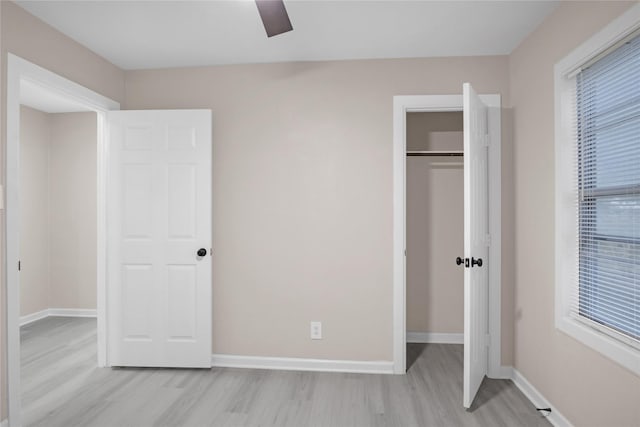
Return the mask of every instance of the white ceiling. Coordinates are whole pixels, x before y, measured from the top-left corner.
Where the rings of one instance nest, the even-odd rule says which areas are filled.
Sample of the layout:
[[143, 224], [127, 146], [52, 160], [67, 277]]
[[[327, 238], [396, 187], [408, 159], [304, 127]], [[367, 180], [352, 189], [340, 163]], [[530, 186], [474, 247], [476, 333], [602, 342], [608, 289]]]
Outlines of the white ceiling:
[[450, 1], [362, 1], [284, 0], [295, 30], [269, 39], [266, 35], [253, 0], [213, 1], [19, 1], [20, 6], [123, 69], [140, 69], [225, 64], [351, 59], [489, 55], [507, 55], [557, 6], [558, 1]]
[[48, 113], [63, 113], [87, 111], [92, 111], [82, 105], [69, 100], [66, 96], [51, 91], [29, 81], [21, 80], [20, 85], [20, 104]]

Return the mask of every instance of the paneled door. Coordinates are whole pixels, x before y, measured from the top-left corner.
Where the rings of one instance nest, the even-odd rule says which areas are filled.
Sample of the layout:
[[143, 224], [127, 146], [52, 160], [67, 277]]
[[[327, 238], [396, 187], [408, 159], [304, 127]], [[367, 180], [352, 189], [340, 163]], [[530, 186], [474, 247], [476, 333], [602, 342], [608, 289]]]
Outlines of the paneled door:
[[463, 404], [465, 408], [470, 408], [487, 371], [488, 357], [487, 341], [488, 325], [488, 244], [489, 228], [488, 205], [488, 109], [468, 82], [463, 87], [464, 156], [464, 246], [465, 262], [464, 285], [464, 345]]
[[109, 127], [107, 201], [107, 270], [108, 364], [113, 366], [170, 367], [196, 367], [207, 368], [211, 366], [212, 304], [212, 260], [210, 251], [212, 236], [212, 173], [211, 112], [207, 110], [151, 110], [147, 111], [115, 111], [108, 114]]

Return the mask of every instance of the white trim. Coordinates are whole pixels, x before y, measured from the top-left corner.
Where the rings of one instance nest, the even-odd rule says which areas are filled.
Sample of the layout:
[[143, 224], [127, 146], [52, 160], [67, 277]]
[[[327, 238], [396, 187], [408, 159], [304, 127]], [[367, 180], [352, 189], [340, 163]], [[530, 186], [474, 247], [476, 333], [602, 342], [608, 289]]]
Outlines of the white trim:
[[502, 365], [501, 358], [501, 316], [502, 304], [501, 300], [502, 254], [502, 200], [501, 196], [502, 190], [502, 180], [501, 137], [502, 130], [501, 117], [501, 95], [479, 95], [488, 108], [488, 130], [491, 139], [488, 150], [488, 163], [489, 175], [488, 179], [489, 193], [489, 228], [490, 238], [488, 272], [489, 280], [489, 299], [488, 328], [490, 336], [487, 373], [490, 378], [500, 378]]
[[[12, 427], [21, 425], [20, 390], [20, 313], [20, 289], [18, 272], [20, 215], [19, 208], [19, 170], [20, 84], [22, 80], [41, 86], [96, 112], [98, 117], [98, 131], [104, 133], [102, 126], [106, 112], [110, 110], [119, 110], [120, 104], [114, 101], [15, 55], [7, 53], [7, 80], [5, 182], [6, 201], [5, 210], [6, 214], [5, 229], [6, 242], [5, 259], [5, 281], [7, 288], [6, 310], [7, 316], [7, 336], [6, 340], [7, 357], [8, 419]], [[105, 257], [106, 252], [103, 226], [104, 210], [106, 197], [103, 187], [105, 182], [103, 163], [103, 156], [105, 140], [102, 134], [98, 134], [98, 184], [96, 201], [98, 210], [97, 285], [98, 329], [98, 366], [105, 366], [108, 362], [106, 358], [107, 350], [106, 334], [100, 333], [106, 325]]]
[[[108, 313], [107, 306], [107, 241], [106, 237], [107, 231], [106, 213], [107, 207], [108, 155], [107, 115], [105, 111], [97, 113], [97, 150], [96, 154], [97, 178], [96, 182], [97, 190], [96, 233], [96, 255], [97, 259], [96, 268], [96, 280], [97, 290], [96, 295], [97, 327], [96, 331], [98, 344], [97, 349], [98, 367], [104, 367], [109, 366], [107, 354], [108, 350], [107, 317]], [[119, 110], [119, 106], [111, 110]]]
[[555, 327], [640, 376], [640, 351], [603, 332], [580, 321], [570, 315], [571, 285], [577, 286], [577, 277], [578, 255], [577, 244], [578, 240], [576, 220], [577, 216], [577, 194], [575, 187], [574, 165], [576, 141], [572, 131], [572, 119], [575, 115], [574, 97], [575, 71], [607, 49], [640, 28], [640, 3], [631, 8], [570, 53], [554, 66], [555, 139]]
[[42, 319], [43, 319], [49, 316], [49, 309], [46, 309], [26, 315], [20, 317], [20, 323], [19, 323], [21, 327]]
[[54, 317], [78, 317], [97, 318], [97, 309], [79, 309], [57, 308], [49, 308], [49, 316]]
[[274, 357], [243, 356], [220, 354], [212, 354], [212, 367], [244, 368], [259, 369], [301, 371], [330, 372], [364, 373], [367, 374], [394, 374], [393, 362], [389, 361], [365, 361], [335, 360], [296, 358]]
[[414, 332], [407, 332], [406, 337], [408, 343], [424, 343], [447, 344], [463, 344], [464, 337], [464, 333], [436, 333]]
[[498, 379], [504, 379], [511, 380], [513, 377], [513, 369], [515, 369], [511, 366], [501, 366], [497, 371], [497, 375], [491, 378]]
[[0, 427], [8, 427], [8, 420], [6, 419], [0, 422]]
[[97, 309], [72, 309], [50, 308], [26, 315], [20, 317], [20, 325], [21, 327], [39, 320], [49, 317], [84, 317], [97, 318]]
[[[404, 374], [406, 370], [406, 206], [406, 112], [453, 111], [463, 111], [462, 95], [418, 95], [416, 96], [394, 96], [393, 103], [394, 118], [393, 163], [393, 350], [394, 370], [395, 374]], [[490, 340], [487, 372], [489, 377], [501, 379], [501, 225], [501, 189], [502, 185], [501, 166], [501, 95], [479, 95], [489, 108], [489, 126], [491, 138], [489, 149], [489, 200], [491, 245], [489, 249], [489, 327]]]
[[531, 402], [536, 408], [551, 408], [551, 413], [546, 418], [554, 427], [573, 427], [569, 420], [560, 413], [557, 408], [552, 405], [517, 369], [511, 367], [511, 379], [518, 388]]

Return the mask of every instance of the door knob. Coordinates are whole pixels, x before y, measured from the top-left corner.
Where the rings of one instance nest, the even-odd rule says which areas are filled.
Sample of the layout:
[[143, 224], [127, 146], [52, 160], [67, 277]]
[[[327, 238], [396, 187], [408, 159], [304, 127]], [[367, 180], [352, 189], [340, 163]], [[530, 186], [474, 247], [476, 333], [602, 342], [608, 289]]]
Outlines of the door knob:
[[471, 265], [472, 267], [476, 265], [479, 267], [482, 267], [483, 263], [483, 260], [480, 258], [476, 259], [472, 257], [471, 260]]
[[207, 252], [205, 248], [201, 248], [197, 251], [197, 255], [200, 257], [202, 257], [206, 256]]
[[460, 257], [456, 257], [456, 264], [459, 265], [463, 264], [464, 261], [463, 258]]

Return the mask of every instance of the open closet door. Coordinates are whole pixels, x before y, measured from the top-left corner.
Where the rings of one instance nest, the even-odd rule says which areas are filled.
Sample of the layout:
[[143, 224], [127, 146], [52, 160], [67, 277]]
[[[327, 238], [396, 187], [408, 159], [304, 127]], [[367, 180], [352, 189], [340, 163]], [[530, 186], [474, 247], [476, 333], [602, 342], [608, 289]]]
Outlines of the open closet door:
[[115, 111], [109, 113], [107, 224], [107, 274], [109, 350], [108, 363], [112, 366], [171, 367], [196, 367], [207, 368], [211, 367], [212, 311], [211, 211], [212, 204], [211, 112], [207, 110], [166, 110], [162, 111]]
[[464, 285], [464, 357], [463, 404], [465, 408], [470, 408], [483, 379], [487, 373], [488, 289], [488, 269], [486, 264], [488, 259], [488, 163], [488, 109], [468, 82], [463, 85], [464, 160], [464, 246], [465, 262]]

